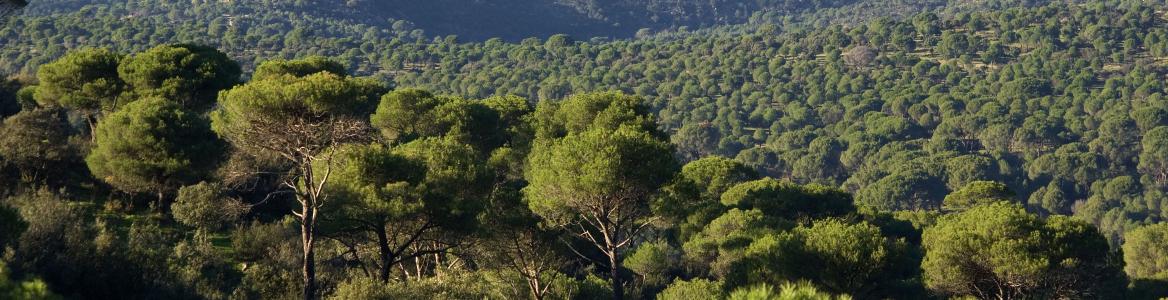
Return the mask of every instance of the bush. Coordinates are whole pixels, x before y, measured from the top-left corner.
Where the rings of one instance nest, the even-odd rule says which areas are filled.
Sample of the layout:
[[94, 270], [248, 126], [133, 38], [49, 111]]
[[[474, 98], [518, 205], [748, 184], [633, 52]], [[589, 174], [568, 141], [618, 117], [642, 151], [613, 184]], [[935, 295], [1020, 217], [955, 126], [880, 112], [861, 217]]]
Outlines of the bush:
[[719, 282], [702, 279], [695, 279], [690, 281], [680, 280], [676, 281], [656, 296], [657, 300], [677, 300], [700, 299], [721, 299], [725, 297], [724, 293]]
[[840, 300], [850, 300], [852, 297], [844, 295], [836, 296], [829, 293], [823, 292], [810, 283], [803, 282], [795, 284], [792, 283], [784, 284], [776, 291], [773, 287], [767, 284], [763, 284], [751, 287], [738, 289], [730, 293], [728, 300], [831, 300], [835, 299]]
[[205, 230], [214, 231], [220, 230], [237, 221], [248, 212], [249, 206], [236, 199], [223, 196], [221, 188], [218, 184], [203, 182], [198, 184], [184, 187], [179, 190], [177, 199], [171, 208], [175, 220], [185, 225]]
[[681, 254], [680, 250], [664, 241], [658, 241], [643, 244], [633, 252], [630, 256], [625, 259], [625, 266], [642, 277], [646, 286], [651, 287], [665, 286], [672, 280], [674, 271], [681, 265]]

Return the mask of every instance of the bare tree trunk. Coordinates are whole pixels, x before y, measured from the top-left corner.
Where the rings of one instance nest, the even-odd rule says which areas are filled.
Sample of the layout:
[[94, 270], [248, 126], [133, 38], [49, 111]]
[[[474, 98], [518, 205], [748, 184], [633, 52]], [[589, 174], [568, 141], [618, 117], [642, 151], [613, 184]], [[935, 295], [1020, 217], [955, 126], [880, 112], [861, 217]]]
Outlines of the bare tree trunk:
[[315, 210], [312, 206], [305, 206], [302, 211], [304, 216], [303, 221], [301, 225], [302, 229], [303, 261], [302, 267], [304, 286], [304, 300], [311, 300], [315, 298], [316, 281], [315, 278], [314, 253], [314, 230], [313, 226]]
[[379, 277], [383, 283], [388, 283], [393, 259], [393, 255], [388, 243], [389, 243], [387, 233], [384, 224], [382, 224], [375, 230], [377, 235], [380, 254], [381, 264], [379, 272]]
[[608, 256], [610, 269], [611, 285], [613, 292], [613, 299], [618, 300], [623, 300], [624, 296], [623, 283], [619, 275], [619, 266], [615, 249], [611, 249], [605, 254]]
[[304, 300], [310, 300], [315, 299], [316, 290], [314, 245], [315, 223], [317, 211], [317, 201], [319, 196], [313, 174], [311, 161], [301, 163], [301, 171], [303, 183], [303, 189], [298, 197], [301, 205], [301, 211], [299, 216], [301, 220], [303, 255], [302, 267], [304, 286]]
[[[440, 277], [444, 274], [443, 265], [441, 259], [441, 253], [436, 251], [433, 255], [435, 265], [434, 266], [434, 273], [435, 277]], [[438, 249], [440, 248], [437, 244], [437, 242], [434, 242], [434, 249]]]
[[544, 294], [541, 288], [541, 284], [538, 277], [528, 280], [529, 286], [532, 293], [533, 299], [538, 300], [544, 300]]
[[421, 255], [417, 255], [416, 252], [419, 251], [417, 247], [416, 246], [412, 247], [414, 248], [415, 253], [413, 256], [415, 272], [417, 272], [415, 274], [418, 279], [421, 279], [423, 275], [423, 267], [422, 265], [423, 263], [421, 259]]
[[410, 275], [408, 271], [408, 270], [404, 264], [404, 260], [403, 262], [397, 264], [402, 272], [403, 276], [403, 281], [408, 282], [411, 276]]
[[90, 142], [92, 143], [96, 143], [96, 116], [92, 115], [86, 115], [85, 118], [89, 132]]
[[159, 190], [158, 192], [157, 190], [157, 203], [155, 209], [156, 211], [160, 212], [164, 212], [166, 211], [165, 202], [165, 194], [163, 191]]

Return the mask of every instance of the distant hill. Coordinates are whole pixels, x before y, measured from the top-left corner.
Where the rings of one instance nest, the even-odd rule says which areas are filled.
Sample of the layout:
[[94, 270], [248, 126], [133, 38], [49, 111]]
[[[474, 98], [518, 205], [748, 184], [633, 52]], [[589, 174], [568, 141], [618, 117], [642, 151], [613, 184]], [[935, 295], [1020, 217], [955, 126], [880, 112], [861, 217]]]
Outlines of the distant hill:
[[428, 32], [441, 35], [453, 35], [472, 40], [482, 40], [495, 37], [514, 40], [530, 37], [544, 37], [559, 33], [582, 37], [604, 36], [617, 38], [632, 37], [641, 28], [660, 29], [684, 26], [698, 27], [745, 22], [752, 15], [759, 12], [791, 13], [850, 4], [861, 0], [785, 0], [738, 1], [720, 0], [506, 0], [499, 1], [469, 0], [434, 0], [428, 1], [394, 0], [383, 1], [357, 0], [348, 3], [370, 17], [389, 17], [411, 21]]
[[[455, 35], [464, 40], [479, 41], [497, 37], [514, 42], [528, 37], [544, 37], [561, 33], [583, 38], [599, 37], [620, 38], [633, 37], [640, 29], [660, 30], [685, 26], [694, 28], [743, 23], [753, 16], [772, 14], [783, 16], [857, 4], [867, 0], [768, 0], [746, 1], [716, 0], [456, 0], [364, 0], [330, 1], [305, 0], [297, 1], [217, 1], [195, 0], [190, 5], [198, 6], [222, 5], [246, 9], [276, 10], [293, 8], [307, 16], [347, 19], [364, 23], [378, 23], [404, 21], [411, 24], [410, 29], [420, 29], [432, 35]], [[35, 16], [70, 12], [93, 6], [120, 4], [103, 0], [45, 0], [34, 3], [28, 13]], [[153, 1], [140, 1], [135, 3], [128, 3], [127, 7], [147, 8], [161, 4], [175, 8], [183, 3], [157, 3]], [[920, 0], [907, 2], [924, 5], [915, 8], [936, 6], [955, 1]], [[890, 3], [900, 3], [906, 1], [882, 1]]]
[[225, 51], [249, 69], [257, 61], [275, 57], [291, 58], [314, 54], [330, 56], [348, 62], [354, 72], [366, 75], [393, 69], [402, 62], [428, 60], [426, 56], [410, 57], [397, 51], [404, 43], [429, 43], [438, 37], [449, 42], [452, 35], [460, 42], [484, 41], [494, 38], [515, 42], [531, 37], [542, 39], [562, 33], [580, 42], [597, 37], [619, 39], [673, 32], [692, 31], [715, 27], [733, 31], [771, 25], [787, 32], [830, 25], [857, 25], [876, 18], [890, 17], [898, 19], [929, 11], [950, 16], [968, 12], [1031, 6], [1048, 2], [1035, 0], [835, 0], [739, 1], [717, 0], [431, 0], [427, 1], [383, 0], [328, 1], [324, 0], [273, 1], [204, 0], [184, 1], [154, 0], [119, 1], [101, 0], [38, 0], [31, 3], [18, 18], [12, 18], [0, 27], [0, 74], [31, 73], [40, 65], [79, 47], [106, 47], [122, 52], [137, 52], [158, 44], [180, 42], [210, 45]]

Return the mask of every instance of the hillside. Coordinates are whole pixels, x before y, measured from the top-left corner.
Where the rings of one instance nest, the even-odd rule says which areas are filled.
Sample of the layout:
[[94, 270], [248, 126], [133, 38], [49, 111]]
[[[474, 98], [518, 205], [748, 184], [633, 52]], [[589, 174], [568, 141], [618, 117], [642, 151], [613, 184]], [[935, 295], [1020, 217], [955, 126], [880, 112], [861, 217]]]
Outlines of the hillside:
[[683, 29], [690, 31], [736, 24], [781, 24], [784, 29], [806, 28], [828, 24], [855, 24], [881, 17], [907, 17], [923, 11], [934, 11], [947, 15], [962, 12], [1034, 5], [1026, 1], [912, 0], [869, 1], [753, 1], [750, 5], [703, 1], [471, 1], [467, 0], [417, 1], [181, 1], [142, 0], [132, 1], [46, 0], [33, 2], [20, 18], [15, 18], [0, 30], [0, 73], [33, 73], [36, 67], [73, 49], [84, 47], [106, 47], [125, 52], [139, 51], [157, 43], [184, 42], [211, 45], [223, 50], [250, 69], [257, 61], [275, 57], [289, 58], [313, 54], [334, 57], [346, 62], [359, 75], [395, 70], [391, 65], [414, 59], [393, 56], [399, 47], [457, 36], [459, 41], [480, 42], [495, 37], [514, 42], [531, 37], [543, 39], [561, 33], [582, 41], [594, 38], [631, 38], [641, 32], [643, 36]]
[[1168, 3], [1162, 0], [1044, 1], [903, 0], [808, 1], [570, 0], [548, 1], [81, 1], [43, 0], [0, 29], [0, 72], [13, 74], [0, 91], [0, 298], [338, 299], [1159, 299], [1168, 293], [1168, 104]]
[[[195, 1], [189, 4], [183, 3], [142, 1], [125, 7], [130, 15], [148, 15], [163, 8], [176, 8], [189, 5], [195, 17], [186, 21], [206, 21], [219, 15], [206, 15], [204, 9], [217, 10], [230, 14], [249, 11], [287, 12], [296, 13], [301, 17], [351, 21], [367, 25], [389, 27], [397, 21], [404, 21], [410, 24], [398, 24], [398, 29], [409, 27], [423, 30], [433, 36], [456, 35], [466, 40], [479, 41], [495, 38], [516, 41], [530, 37], [544, 37], [562, 33], [587, 39], [592, 37], [625, 38], [631, 37], [640, 29], [659, 30], [686, 26], [694, 28], [744, 23], [753, 15], [770, 14], [791, 15], [853, 4], [858, 1], [760, 1], [754, 2], [685, 0], [681, 1], [577, 0], [516, 0], [494, 1], [462, 0], [410, 1], [397, 0], [385, 1], [354, 0], [350, 1], [242, 2]], [[71, 13], [81, 9], [120, 6], [121, 2], [84, 0], [49, 0], [35, 2], [28, 10], [29, 15], [38, 16]]]
[[562, 33], [581, 38], [601, 37], [620, 38], [632, 37], [639, 29], [658, 30], [687, 26], [694, 28], [743, 23], [756, 13], [775, 13], [788, 15], [851, 4], [856, 0], [803, 1], [733, 1], [663, 0], [641, 1], [619, 0], [517, 0], [495, 1], [438, 0], [421, 2], [411, 1], [359, 1], [354, 5], [369, 18], [386, 17], [408, 20], [430, 33], [440, 35], [457, 35], [468, 40], [480, 41], [497, 37], [513, 41], [529, 37], [544, 37]]

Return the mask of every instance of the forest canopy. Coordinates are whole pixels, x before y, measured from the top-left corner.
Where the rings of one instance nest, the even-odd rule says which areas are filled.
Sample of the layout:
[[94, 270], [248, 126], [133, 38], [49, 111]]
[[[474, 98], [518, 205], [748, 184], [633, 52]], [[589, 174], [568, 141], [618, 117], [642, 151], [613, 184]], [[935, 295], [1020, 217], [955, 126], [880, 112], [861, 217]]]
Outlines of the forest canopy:
[[[871, 299], [994, 298], [1153, 299], [1168, 296], [1168, 96], [1168, 20], [1163, 3], [1152, 1], [937, 1], [758, 1], [737, 5], [719, 1], [532, 1], [601, 23], [655, 17], [593, 34], [621, 37], [627, 26], [648, 26], [624, 40], [560, 35], [514, 39], [470, 39], [431, 35], [415, 27], [472, 24], [411, 12], [418, 21], [369, 19], [378, 3], [256, 2], [141, 2], [46, 1], [0, 27], [0, 71], [13, 74], [0, 84], [0, 210], [0, 298], [350, 299], [481, 298], [582, 299]], [[438, 1], [409, 8], [452, 7], [458, 1]]]

